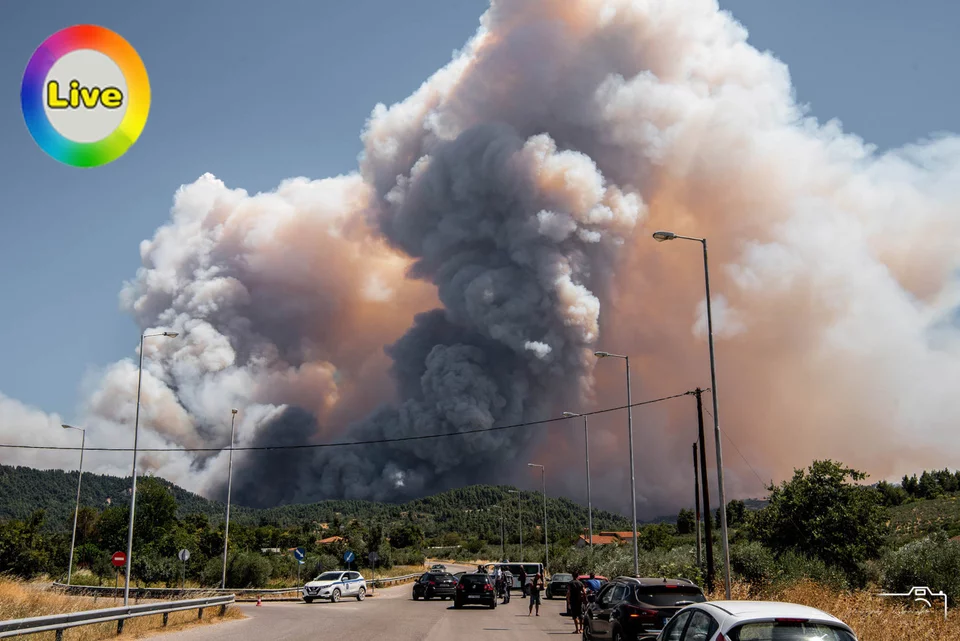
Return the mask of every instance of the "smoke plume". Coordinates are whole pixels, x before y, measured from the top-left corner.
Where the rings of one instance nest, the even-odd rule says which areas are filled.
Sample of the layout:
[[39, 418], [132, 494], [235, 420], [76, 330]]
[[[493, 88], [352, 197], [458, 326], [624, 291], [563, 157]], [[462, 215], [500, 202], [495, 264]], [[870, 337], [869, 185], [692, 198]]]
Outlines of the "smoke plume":
[[[238, 445], [369, 440], [463, 431], [624, 403], [623, 361], [595, 361], [596, 348], [631, 355], [635, 400], [710, 386], [705, 336], [703, 266], [699, 245], [685, 241], [656, 244], [649, 235], [658, 228], [709, 239], [721, 417], [730, 497], [762, 494], [762, 484], [818, 457], [840, 459], [882, 478], [939, 464], [958, 453], [951, 422], [960, 406], [954, 387], [960, 376], [960, 215], [960, 137], [944, 136], [881, 154], [834, 122], [817, 123], [795, 102], [786, 66], [747, 44], [747, 31], [712, 0], [494, 0], [465, 48], [402, 103], [375, 108], [362, 135], [364, 150], [357, 173], [323, 180], [292, 179], [267, 194], [248, 195], [206, 174], [177, 192], [170, 222], [140, 247], [144, 265], [123, 290], [122, 303], [143, 328], [182, 331], [177, 340], [147, 339], [141, 423], [148, 446], [222, 447], [229, 441], [229, 408], [239, 406]], [[514, 430], [351, 448], [237, 454], [234, 492], [238, 502], [261, 505], [336, 497], [398, 499], [465, 483], [529, 480], [517, 471], [532, 455], [548, 465], [552, 491], [581, 496], [581, 436], [565, 427]], [[696, 423], [692, 399], [634, 411], [642, 508], [649, 515], [692, 500], [689, 464]], [[84, 408], [95, 434], [123, 445], [129, 440], [137, 368], [128, 360], [105, 371]], [[595, 503], [626, 510], [625, 420], [622, 413], [592, 420]], [[156, 473], [210, 493], [221, 493], [227, 455], [152, 453], [146, 461]]]

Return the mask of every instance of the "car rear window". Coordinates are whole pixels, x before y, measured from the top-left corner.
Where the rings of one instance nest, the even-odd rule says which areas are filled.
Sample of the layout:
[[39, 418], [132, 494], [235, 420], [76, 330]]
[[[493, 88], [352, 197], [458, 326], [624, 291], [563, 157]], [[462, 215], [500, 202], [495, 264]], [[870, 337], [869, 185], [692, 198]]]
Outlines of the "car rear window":
[[569, 574], [556, 574], [551, 577], [551, 581], [558, 582], [565, 582], [572, 581], [573, 577]]
[[454, 578], [452, 574], [439, 572], [430, 573], [430, 577], [436, 580], [445, 580]]
[[460, 579], [460, 583], [464, 584], [468, 584], [487, 583], [490, 577], [478, 575], [465, 575]]
[[820, 623], [800, 622], [758, 622], [745, 624], [734, 629], [729, 634], [731, 641], [807, 641], [812, 638], [821, 641], [856, 641], [855, 637], [844, 629]]
[[636, 587], [635, 596], [639, 602], [655, 606], [674, 606], [681, 602], [701, 603], [706, 601], [706, 599], [698, 587], [674, 587], [674, 588], [650, 586]]

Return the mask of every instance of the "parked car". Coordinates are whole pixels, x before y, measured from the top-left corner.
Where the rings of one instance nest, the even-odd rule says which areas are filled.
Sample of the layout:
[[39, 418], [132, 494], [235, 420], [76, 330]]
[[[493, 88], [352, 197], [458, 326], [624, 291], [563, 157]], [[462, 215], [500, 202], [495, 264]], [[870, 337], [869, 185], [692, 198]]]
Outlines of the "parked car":
[[436, 572], [432, 571], [424, 574], [414, 583], [412, 595], [413, 600], [418, 600], [422, 598], [429, 600], [435, 597], [445, 599], [454, 597], [456, 592], [457, 579], [451, 574], [444, 572]]
[[468, 604], [486, 605], [492, 609], [496, 608], [497, 600], [493, 576], [489, 574], [475, 573], [469, 573], [462, 576], [457, 584], [454, 600], [454, 607], [458, 609]]
[[591, 641], [595, 639], [628, 640], [655, 638], [657, 634], [673, 616], [685, 606], [706, 601], [703, 591], [691, 581], [683, 579], [669, 579], [619, 577], [606, 584], [595, 597], [591, 596], [584, 613], [584, 641]]
[[435, 570], [445, 572], [446, 570], [446, 566], [438, 563], [431, 566], [430, 570]]
[[[566, 598], [566, 604], [565, 615], [569, 616], [571, 613], [570, 606], [569, 593], [567, 593]], [[598, 580], [601, 585], [601, 589], [608, 581], [607, 577], [599, 576], [593, 577]], [[576, 578], [582, 582], [590, 578], [589, 575], [581, 575]], [[592, 592], [588, 589], [588, 597]]]
[[551, 599], [558, 597], [566, 597], [568, 584], [574, 580], [572, 574], [560, 573], [552, 575], [545, 588], [546, 599]]
[[822, 641], [857, 641], [857, 637], [851, 628], [836, 617], [815, 608], [784, 602], [715, 601], [700, 603], [683, 608], [669, 622], [656, 638], [660, 641], [805, 641], [811, 639]]
[[356, 571], [331, 571], [323, 573], [305, 584], [302, 591], [304, 602], [311, 603], [317, 599], [328, 599], [332, 602], [339, 602], [341, 597], [350, 596], [355, 597], [359, 602], [364, 600], [367, 588], [365, 579]]

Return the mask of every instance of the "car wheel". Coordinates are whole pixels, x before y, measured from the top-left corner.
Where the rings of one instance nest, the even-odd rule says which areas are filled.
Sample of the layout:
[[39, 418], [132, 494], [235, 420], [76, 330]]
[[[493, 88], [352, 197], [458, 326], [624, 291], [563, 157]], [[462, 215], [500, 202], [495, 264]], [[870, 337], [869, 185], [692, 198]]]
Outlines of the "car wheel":
[[341, 597], [341, 593], [339, 589], [335, 589], [332, 594], [331, 597], [331, 602], [335, 603], [339, 602]]
[[358, 601], [363, 601], [365, 597], [365, 588], [361, 587], [356, 597]]
[[418, 601], [420, 597], [419, 596], [415, 591], [412, 596], [412, 597], [414, 601]]
[[313, 598], [311, 597], [304, 597], [304, 599], [305, 603], [310, 604], [313, 602]]
[[611, 640], [612, 641], [622, 641], [622, 636], [619, 630], [620, 629], [614, 629], [612, 633]]

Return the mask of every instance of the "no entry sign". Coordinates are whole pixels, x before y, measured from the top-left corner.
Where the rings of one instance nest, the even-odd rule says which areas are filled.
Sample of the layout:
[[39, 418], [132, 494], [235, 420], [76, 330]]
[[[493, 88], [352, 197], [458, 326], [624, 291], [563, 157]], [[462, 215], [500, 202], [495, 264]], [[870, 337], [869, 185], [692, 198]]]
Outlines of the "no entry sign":
[[123, 552], [116, 552], [112, 555], [111, 560], [112, 564], [117, 567], [122, 567], [126, 562], [126, 554]]

